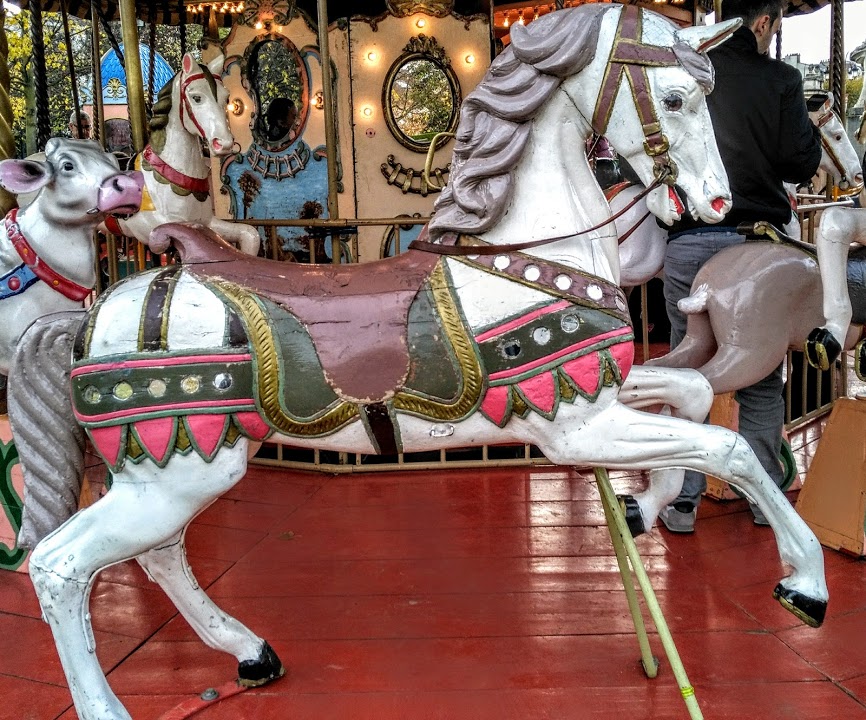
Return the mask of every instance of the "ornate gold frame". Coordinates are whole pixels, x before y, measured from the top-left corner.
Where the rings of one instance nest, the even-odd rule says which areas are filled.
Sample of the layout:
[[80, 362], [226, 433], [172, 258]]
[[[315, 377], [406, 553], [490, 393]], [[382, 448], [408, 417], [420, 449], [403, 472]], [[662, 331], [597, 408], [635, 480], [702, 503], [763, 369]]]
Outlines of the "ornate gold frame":
[[[392, 135], [401, 145], [415, 152], [427, 153], [430, 142], [416, 142], [403, 133], [394, 120], [391, 105], [391, 88], [397, 74], [406, 63], [417, 60], [426, 60], [433, 63], [445, 73], [452, 91], [452, 113], [446, 132], [453, 132], [457, 126], [462, 94], [459, 80], [444, 49], [434, 38], [420, 34], [409, 40], [402, 53], [394, 62], [389, 69], [384, 82], [382, 92], [382, 100], [383, 114], [388, 128]], [[435, 149], [441, 148], [451, 139], [446, 136], [436, 140]]]

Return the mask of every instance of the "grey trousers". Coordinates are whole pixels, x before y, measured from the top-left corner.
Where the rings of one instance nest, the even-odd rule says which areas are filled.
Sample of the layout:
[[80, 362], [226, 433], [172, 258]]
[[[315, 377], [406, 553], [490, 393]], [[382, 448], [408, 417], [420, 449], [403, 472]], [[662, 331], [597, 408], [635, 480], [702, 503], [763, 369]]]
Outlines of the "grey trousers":
[[[784, 411], [782, 368], [782, 364], [763, 380], [737, 392], [735, 397], [739, 404], [739, 432], [748, 442], [766, 471], [777, 485], [782, 485], [784, 475], [780, 460]], [[710, 231], [690, 233], [677, 236], [668, 243], [664, 269], [664, 292], [667, 312], [671, 323], [671, 349], [675, 348], [686, 335], [686, 319], [677, 306], [677, 302], [690, 294], [692, 283], [699, 269], [713, 256], [724, 248], [744, 242], [744, 237], [730, 229], [714, 229]], [[703, 474], [686, 470], [683, 488], [675, 502], [688, 502], [696, 506], [700, 503], [701, 495], [706, 489], [706, 479]]]

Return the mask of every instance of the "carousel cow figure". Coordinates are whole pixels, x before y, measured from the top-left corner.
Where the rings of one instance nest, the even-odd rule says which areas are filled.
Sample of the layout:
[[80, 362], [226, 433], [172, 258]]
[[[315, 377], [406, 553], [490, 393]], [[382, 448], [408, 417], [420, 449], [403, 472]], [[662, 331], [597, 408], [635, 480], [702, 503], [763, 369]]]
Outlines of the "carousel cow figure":
[[116, 234], [132, 236], [148, 245], [151, 231], [160, 225], [171, 222], [195, 222], [204, 225], [236, 245], [245, 253], [256, 255], [260, 247], [260, 236], [254, 228], [215, 217], [210, 188], [210, 164], [201, 151], [204, 142], [210, 155], [223, 158], [233, 152], [236, 144], [227, 119], [228, 92], [221, 81], [224, 59], [221, 54], [205, 66], [198, 63], [189, 52], [182, 58], [182, 70], [160, 90], [150, 123], [150, 142], [136, 159], [136, 168], [144, 173], [145, 187], [142, 211], [133, 217], [108, 222], [106, 228]]
[[[285, 672], [268, 643], [215, 605], [195, 580], [185, 557], [184, 536], [189, 521], [244, 476], [251, 445], [264, 439], [309, 448], [384, 454], [506, 443], [532, 443], [556, 464], [674, 472], [680, 466], [714, 474], [750, 493], [773, 525], [781, 557], [792, 571], [776, 585], [774, 595], [789, 611], [815, 627], [823, 621], [828, 598], [821, 546], [736, 433], [638, 409], [679, 395], [693, 420], [703, 419], [713, 397], [708, 383], [694, 370], [632, 368], [633, 334], [619, 279], [616, 237], [607, 205], [582, 150], [590, 133], [605, 135], [651, 189], [646, 205], [663, 221], [675, 220], [683, 204], [675, 185], [702, 219], [718, 222], [732, 202], [704, 100], [712, 85], [712, 67], [704, 51], [726, 39], [740, 21], [679, 29], [666, 19], [637, 6], [600, 3], [562, 10], [512, 30], [512, 40], [462, 106], [449, 184], [441, 194], [426, 237], [398, 257], [354, 266], [287, 266], [241, 254], [205, 228], [169, 224], [152, 233], [155, 251], [173, 242], [184, 263], [131, 276], [105, 293], [85, 315], [69, 314], [40, 320], [24, 335], [13, 369], [9, 412], [25, 474], [25, 514], [18, 542], [33, 549], [29, 571], [55, 641], [80, 720], [129, 720], [130, 715], [112, 691], [96, 659], [89, 610], [89, 590], [100, 569], [135, 557], [178, 607], [204, 642], [238, 658], [241, 683], [257, 686]], [[99, 502], [72, 515], [46, 501], [81, 484], [74, 464], [82, 431], [112, 469], [113, 487]]]
[[142, 181], [140, 173], [121, 172], [116, 157], [104, 152], [96, 141], [55, 138], [47, 142], [44, 160], [5, 160], [0, 163], [0, 183], [9, 192], [34, 196], [26, 208], [9, 212], [4, 221], [5, 232], [0, 236], [0, 382], [3, 388], [1, 404], [5, 413], [5, 385], [13, 353], [20, 336], [35, 319], [49, 313], [80, 307], [95, 285], [96, 271], [93, 232], [97, 225], [111, 215], [133, 215], [141, 203]]

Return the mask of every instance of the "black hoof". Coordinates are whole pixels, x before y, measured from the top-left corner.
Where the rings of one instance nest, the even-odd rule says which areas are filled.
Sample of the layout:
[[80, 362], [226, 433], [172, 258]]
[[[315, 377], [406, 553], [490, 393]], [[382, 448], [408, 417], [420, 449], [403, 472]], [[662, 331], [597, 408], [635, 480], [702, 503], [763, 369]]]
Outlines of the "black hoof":
[[828, 370], [833, 362], [841, 355], [841, 346], [834, 336], [825, 328], [815, 328], [810, 333], [804, 345], [804, 351], [810, 365], [821, 370]]
[[245, 687], [258, 687], [281, 677], [286, 674], [285, 668], [269, 644], [265, 642], [259, 656], [256, 660], [247, 660], [240, 663], [238, 667], [238, 683]]
[[792, 613], [803, 622], [812, 627], [817, 628], [821, 626], [825, 618], [827, 602], [811, 598], [797, 591], [785, 587], [780, 583], [775, 587], [773, 595], [785, 609]]
[[643, 517], [637, 502], [631, 495], [621, 495], [617, 496], [622, 510], [624, 514], [627, 526], [633, 537], [638, 537], [646, 532], [644, 525]]

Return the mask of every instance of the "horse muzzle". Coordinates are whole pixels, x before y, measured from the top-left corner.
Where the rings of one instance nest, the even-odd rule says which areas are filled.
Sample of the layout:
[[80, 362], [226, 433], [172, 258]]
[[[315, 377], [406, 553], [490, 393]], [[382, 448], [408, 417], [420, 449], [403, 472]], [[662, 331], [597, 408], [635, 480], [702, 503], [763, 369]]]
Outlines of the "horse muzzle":
[[99, 190], [97, 209], [100, 213], [118, 215], [130, 215], [140, 211], [144, 181], [144, 176], [139, 170], [110, 176], [102, 183]]

